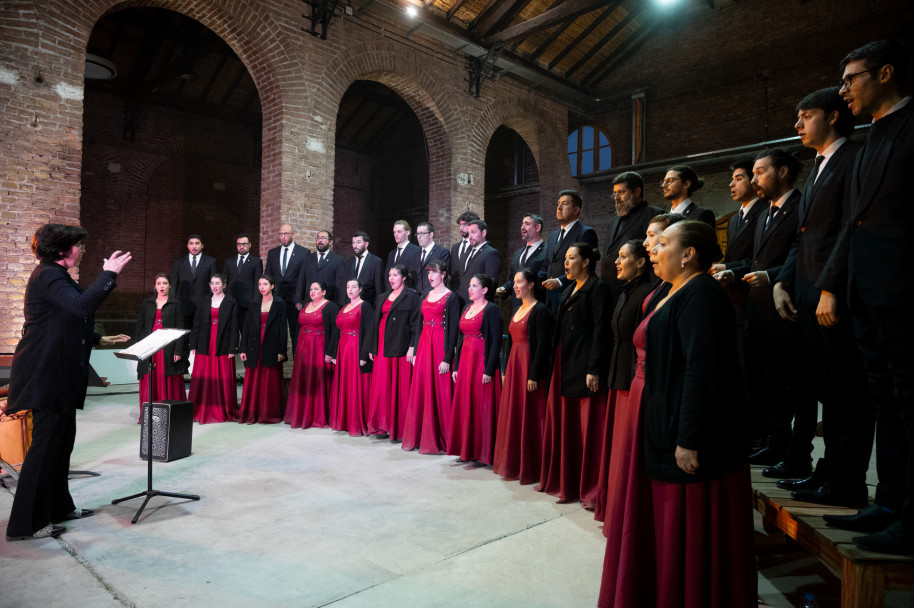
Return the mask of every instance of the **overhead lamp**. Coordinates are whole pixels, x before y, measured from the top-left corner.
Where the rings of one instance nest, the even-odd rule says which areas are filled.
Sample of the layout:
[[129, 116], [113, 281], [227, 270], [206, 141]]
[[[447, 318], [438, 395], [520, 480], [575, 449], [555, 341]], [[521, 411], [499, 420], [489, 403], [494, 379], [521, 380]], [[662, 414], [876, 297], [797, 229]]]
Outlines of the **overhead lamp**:
[[87, 52], [85, 60], [85, 79], [102, 80], [113, 79], [117, 74], [117, 70], [115, 65], [112, 61]]
[[407, 15], [411, 18], [416, 18], [418, 15], [418, 8], [414, 5], [410, 4], [406, 7], [405, 11]]

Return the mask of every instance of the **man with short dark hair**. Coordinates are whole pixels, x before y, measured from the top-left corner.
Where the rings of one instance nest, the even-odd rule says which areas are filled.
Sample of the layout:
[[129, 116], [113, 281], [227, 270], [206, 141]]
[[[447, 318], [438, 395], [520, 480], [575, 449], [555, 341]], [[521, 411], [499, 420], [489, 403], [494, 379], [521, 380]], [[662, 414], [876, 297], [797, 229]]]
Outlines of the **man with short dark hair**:
[[[914, 209], [909, 182], [914, 160], [914, 105], [903, 90], [908, 62], [907, 49], [894, 41], [881, 41], [865, 45], [843, 58], [840, 94], [856, 116], [872, 116], [873, 124], [853, 168], [851, 188], [851, 215], [816, 286], [824, 293], [836, 294], [846, 271], [856, 339], [867, 374], [869, 398], [876, 414], [876, 456], [879, 481], [874, 504], [851, 516], [824, 516], [829, 525], [870, 533], [852, 540], [866, 549], [889, 553], [914, 554], [914, 372], [910, 350], [914, 337], [914, 325], [910, 317], [910, 304], [914, 298], [914, 283], [907, 278], [914, 248], [908, 229], [914, 224]], [[841, 321], [836, 297], [822, 299], [816, 312], [821, 325], [830, 326]]]
[[[352, 237], [352, 247], [355, 256], [346, 262], [346, 280], [357, 279], [362, 286], [361, 299], [375, 306], [377, 296], [386, 291], [386, 277], [382, 277], [383, 262], [379, 257], [372, 254], [368, 251], [370, 239], [368, 233], [361, 231], [356, 231]], [[347, 305], [349, 302], [348, 295], [344, 293]]]
[[216, 271], [215, 264], [215, 259], [202, 253], [204, 246], [202, 239], [199, 234], [190, 234], [186, 243], [188, 254], [177, 259], [173, 264], [170, 278], [171, 288], [171, 294], [179, 300], [184, 318], [183, 325], [186, 330], [192, 328], [196, 307], [210, 296], [209, 283], [210, 279]]
[[237, 255], [224, 260], [223, 273], [227, 279], [226, 291], [237, 301], [238, 321], [238, 327], [241, 332], [249, 308], [258, 293], [257, 282], [264, 272], [261, 259], [251, 254], [251, 242], [248, 233], [239, 233], [235, 239]]
[[501, 258], [497, 250], [492, 247], [486, 240], [487, 232], [487, 224], [482, 220], [471, 220], [468, 224], [468, 236], [471, 247], [467, 255], [465, 264], [460, 273], [461, 279], [460, 284], [456, 292], [462, 299], [464, 303], [469, 303], [468, 288], [473, 276], [477, 274], [484, 274], [492, 278], [493, 282], [497, 282], [501, 264]]
[[419, 260], [417, 266], [417, 278], [416, 282], [417, 290], [422, 297], [431, 290], [431, 286], [428, 280], [427, 271], [427, 265], [431, 262], [437, 260], [442, 260], [448, 267], [450, 260], [450, 253], [446, 248], [436, 244], [434, 239], [435, 233], [434, 226], [430, 222], [426, 221], [418, 224], [416, 230], [416, 237], [420, 251]]
[[306, 264], [301, 266], [295, 293], [296, 299], [295, 304], [298, 311], [308, 303], [307, 296], [311, 283], [316, 281], [323, 283], [326, 287], [326, 299], [341, 305], [348, 303], [348, 298], [345, 294], [346, 271], [343, 258], [332, 250], [333, 236], [329, 230], [319, 230], [316, 236], [315, 251]]
[[287, 321], [291, 340], [291, 349], [294, 356], [299, 331], [298, 312], [295, 305], [296, 299], [296, 292], [302, 267], [306, 265], [311, 255], [310, 249], [295, 243], [295, 231], [289, 223], [283, 223], [279, 230], [280, 245], [269, 250], [264, 274], [269, 274], [274, 278], [276, 287], [275, 292], [286, 304]]
[[407, 221], [402, 219], [396, 221], [393, 226], [393, 234], [396, 245], [394, 249], [389, 253], [385, 270], [385, 278], [391, 268], [399, 264], [405, 266], [410, 273], [417, 274], [420, 251], [419, 247], [409, 241], [409, 237], [411, 233], [411, 226]]
[[691, 167], [682, 165], [671, 167], [667, 172], [661, 184], [663, 197], [671, 203], [671, 213], [679, 213], [687, 219], [702, 221], [716, 229], [715, 215], [712, 211], [699, 206], [690, 199], [691, 195], [703, 187], [704, 182]]
[[521, 302], [514, 293], [513, 284], [516, 273], [525, 268], [531, 269], [535, 274], [541, 266], [545, 255], [545, 244], [542, 238], [542, 231], [544, 224], [543, 218], [536, 214], [528, 214], [523, 217], [521, 228], [521, 235], [525, 246], [516, 251], [512, 258], [506, 283], [497, 288], [496, 295], [500, 297], [508, 297], [511, 303], [512, 311], [516, 311]]
[[613, 180], [613, 191], [612, 198], [616, 214], [610, 222], [606, 235], [607, 246], [602, 264], [601, 278], [610, 285], [615, 301], [619, 297], [626, 282], [616, 277], [615, 261], [623, 244], [632, 239], [643, 239], [652, 217], [662, 213], [662, 208], [647, 203], [643, 198], [644, 190], [644, 182], [642, 176], [636, 172], [631, 171], [618, 174]]
[[473, 211], [467, 210], [459, 215], [456, 222], [458, 226], [461, 239], [451, 247], [449, 266], [449, 271], [450, 279], [448, 285], [452, 291], [456, 291], [460, 283], [460, 274], [470, 249], [468, 233], [469, 222], [480, 219], [479, 215]]
[[544, 259], [537, 273], [542, 280], [542, 285], [548, 290], [546, 304], [554, 317], [557, 313], [562, 291], [571, 282], [565, 277], [564, 264], [566, 251], [574, 242], [586, 242], [598, 250], [598, 238], [593, 228], [585, 225], [579, 221], [583, 203], [581, 195], [575, 190], [564, 190], [559, 193], [556, 210], [556, 214], [560, 227], [551, 234], [547, 240]]

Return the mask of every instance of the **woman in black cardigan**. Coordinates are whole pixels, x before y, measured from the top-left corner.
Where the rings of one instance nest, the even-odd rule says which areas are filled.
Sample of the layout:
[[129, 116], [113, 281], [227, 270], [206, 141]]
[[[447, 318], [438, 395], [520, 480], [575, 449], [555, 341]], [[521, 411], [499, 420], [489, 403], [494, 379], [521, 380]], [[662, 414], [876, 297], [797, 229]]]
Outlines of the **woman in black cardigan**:
[[336, 318], [339, 338], [336, 344], [332, 362], [334, 366], [330, 403], [330, 425], [333, 430], [346, 431], [353, 436], [367, 435], [372, 363], [365, 352], [371, 331], [374, 313], [371, 303], [361, 300], [362, 286], [355, 278], [347, 282], [346, 292], [350, 302], [339, 313]]
[[470, 281], [468, 291], [470, 303], [465, 307], [459, 322], [460, 331], [452, 376], [455, 383], [453, 395], [451, 424], [447, 454], [458, 456], [463, 461], [474, 460], [491, 465], [493, 461], [498, 406], [501, 396], [500, 358], [503, 323], [500, 309], [490, 299], [495, 293], [494, 281], [488, 275], [476, 274]]
[[[140, 341], [158, 329], [167, 328], [183, 328], [183, 317], [180, 301], [170, 293], [170, 280], [168, 274], [162, 273], [155, 276], [155, 296], [143, 300], [135, 326], [134, 339]], [[187, 372], [188, 362], [188, 341], [186, 336], [171, 343], [162, 350], [155, 354], [155, 379], [153, 383], [153, 400], [187, 400], [183, 375]], [[149, 400], [149, 360], [139, 361], [137, 368], [137, 376], [140, 381], [139, 392], [139, 401], [141, 405]]]
[[390, 269], [388, 274], [389, 290], [377, 297], [374, 313], [374, 322], [367, 346], [367, 358], [373, 361], [369, 423], [369, 434], [388, 435], [391, 441], [401, 440], [403, 432], [411, 379], [412, 366], [408, 360], [414, 352], [412, 346], [415, 328], [415, 322], [420, 310], [419, 294], [411, 287], [413, 280], [405, 265], [397, 264]]
[[283, 369], [288, 343], [288, 332], [286, 320], [286, 302], [274, 295], [275, 279], [267, 273], [258, 280], [259, 301], [249, 309], [241, 339], [240, 356], [245, 363], [245, 376], [238, 422], [250, 424], [259, 423], [277, 423], [282, 421], [285, 404], [283, 389]]
[[571, 245], [566, 253], [565, 265], [566, 277], [572, 281], [563, 294], [558, 313], [553, 349], [554, 362], [547, 403], [542, 467], [539, 487], [534, 488], [558, 497], [560, 502], [581, 501], [585, 508], [593, 508], [596, 498], [606, 411], [608, 370], [612, 345], [612, 336], [609, 322], [613, 299], [609, 286], [593, 274], [601, 254], [588, 243], [579, 242]]
[[217, 273], [210, 278], [211, 297], [210, 306], [197, 306], [193, 326], [188, 338], [194, 362], [189, 394], [189, 398], [194, 404], [194, 418], [199, 424], [237, 420], [238, 406], [234, 356], [238, 348], [237, 303], [232, 297], [224, 293], [225, 281], [224, 275]]
[[657, 591], [657, 605], [704, 606], [715, 605], [747, 606], [756, 604], [757, 576], [755, 569], [751, 493], [747, 459], [748, 435], [745, 406], [739, 389], [740, 373], [736, 348], [735, 312], [726, 292], [706, 271], [721, 255], [714, 230], [701, 222], [686, 220], [664, 230], [654, 253], [656, 275], [671, 285], [669, 294], [659, 302], [646, 327], [646, 380], [643, 398], [644, 418], [644, 461], [651, 485], [655, 546], [659, 548], [653, 567], [646, 570], [657, 578], [651, 586]]
[[538, 299], [539, 279], [535, 273], [525, 268], [515, 274], [513, 281], [514, 294], [521, 304], [512, 317], [508, 330], [508, 357], [499, 409], [493, 470], [505, 479], [519, 479], [521, 484], [530, 484], [539, 481], [541, 469], [543, 433], [544, 429], [548, 379], [551, 372], [551, 345], [553, 330], [553, 319], [547, 308]]
[[[652, 290], [654, 277], [647, 251], [639, 238], [624, 243], [620, 249], [615, 264], [618, 279], [626, 282], [614, 309], [611, 323], [614, 341], [608, 381], [610, 390], [605, 425], [598, 490], [593, 517], [598, 521], [604, 521], [607, 505], [625, 495], [626, 481], [635, 451], [635, 441], [638, 431], [638, 419], [643, 381], [633, 387], [636, 365], [636, 355], [633, 337], [636, 329], [641, 322], [643, 301]], [[603, 526], [604, 535], [608, 535], [608, 526]]]

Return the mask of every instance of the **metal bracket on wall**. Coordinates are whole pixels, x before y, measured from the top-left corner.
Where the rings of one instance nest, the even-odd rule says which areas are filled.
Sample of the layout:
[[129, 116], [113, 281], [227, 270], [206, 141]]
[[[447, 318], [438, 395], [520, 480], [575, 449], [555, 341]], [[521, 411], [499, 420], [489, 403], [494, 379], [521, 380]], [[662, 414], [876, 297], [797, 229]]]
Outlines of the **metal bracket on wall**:
[[480, 90], [483, 79], [487, 79], [497, 81], [501, 74], [495, 70], [495, 65], [506, 43], [499, 42], [490, 47], [485, 57], [469, 57], [467, 66], [468, 78], [468, 91], [470, 95], [476, 98], [480, 97]]
[[[339, 4], [339, 0], [301, 0], [311, 8], [311, 14], [302, 16], [306, 18], [310, 18], [311, 23], [310, 30], [302, 28], [313, 36], [318, 37], [322, 40], [326, 40], [327, 36], [327, 29], [330, 21], [335, 15], [336, 10]], [[320, 27], [320, 33], [316, 32], [319, 25]]]

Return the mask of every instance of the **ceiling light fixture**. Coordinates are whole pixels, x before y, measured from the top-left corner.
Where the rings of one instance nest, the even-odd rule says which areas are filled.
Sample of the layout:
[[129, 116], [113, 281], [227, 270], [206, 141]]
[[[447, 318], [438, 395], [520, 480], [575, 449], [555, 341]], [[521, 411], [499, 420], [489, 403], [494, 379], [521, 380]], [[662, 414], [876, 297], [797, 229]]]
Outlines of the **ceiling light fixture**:
[[405, 11], [406, 13], [410, 18], [414, 18], [418, 16], [418, 10], [416, 6], [411, 4], [406, 7]]

